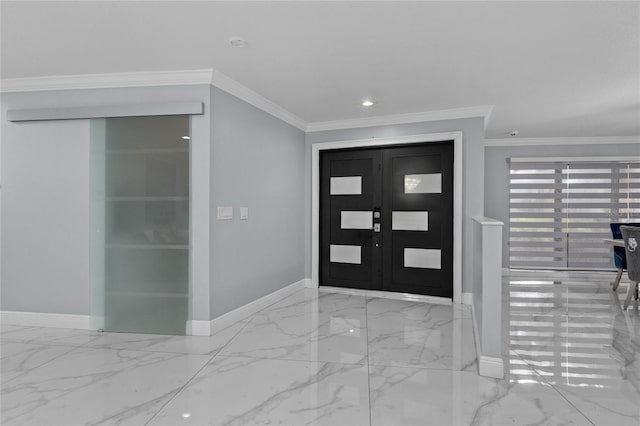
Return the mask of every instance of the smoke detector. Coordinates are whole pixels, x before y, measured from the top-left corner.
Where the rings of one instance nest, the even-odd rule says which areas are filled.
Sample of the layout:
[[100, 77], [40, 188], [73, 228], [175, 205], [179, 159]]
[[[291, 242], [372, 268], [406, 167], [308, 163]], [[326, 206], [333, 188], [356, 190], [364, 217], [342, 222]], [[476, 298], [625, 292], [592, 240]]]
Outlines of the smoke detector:
[[247, 43], [246, 42], [244, 38], [235, 36], [234, 37], [230, 37], [228, 41], [231, 46], [237, 48], [241, 48], [245, 47]]

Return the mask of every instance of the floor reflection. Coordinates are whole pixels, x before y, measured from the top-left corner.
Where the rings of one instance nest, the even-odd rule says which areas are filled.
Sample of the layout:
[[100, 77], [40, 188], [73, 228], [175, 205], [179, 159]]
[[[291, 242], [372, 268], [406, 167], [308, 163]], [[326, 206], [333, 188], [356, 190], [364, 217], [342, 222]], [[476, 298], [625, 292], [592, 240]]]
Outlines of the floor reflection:
[[522, 272], [511, 272], [504, 282], [505, 298], [503, 316], [506, 320], [504, 338], [512, 376], [524, 366], [531, 368], [540, 378], [550, 384], [593, 422], [609, 424], [640, 424], [640, 319], [638, 301], [633, 302], [627, 311], [622, 311], [622, 300], [628, 284], [623, 281], [617, 292], [612, 291], [613, 273], [549, 272]]

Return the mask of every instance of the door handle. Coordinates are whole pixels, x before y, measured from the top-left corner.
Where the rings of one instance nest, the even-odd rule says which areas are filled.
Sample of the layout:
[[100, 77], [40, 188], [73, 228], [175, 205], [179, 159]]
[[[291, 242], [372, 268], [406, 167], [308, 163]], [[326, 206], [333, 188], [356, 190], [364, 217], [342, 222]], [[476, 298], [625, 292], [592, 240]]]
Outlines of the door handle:
[[[381, 216], [381, 211], [380, 207], [374, 207], [373, 216], [374, 219], [376, 219], [380, 220]], [[381, 226], [379, 222], [375, 222], [373, 227], [370, 229], [374, 231], [372, 232], [380, 233], [381, 231]]]

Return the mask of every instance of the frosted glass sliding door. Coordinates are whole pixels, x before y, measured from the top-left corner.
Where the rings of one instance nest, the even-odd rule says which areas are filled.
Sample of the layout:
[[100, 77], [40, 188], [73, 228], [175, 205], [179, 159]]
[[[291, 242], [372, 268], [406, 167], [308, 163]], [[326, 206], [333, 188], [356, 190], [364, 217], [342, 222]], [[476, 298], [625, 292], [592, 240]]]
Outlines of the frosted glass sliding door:
[[189, 155], [189, 116], [157, 116], [100, 119], [92, 122], [92, 281], [92, 316], [95, 327], [110, 331], [170, 334], [185, 334], [189, 313], [189, 181], [190, 170]]

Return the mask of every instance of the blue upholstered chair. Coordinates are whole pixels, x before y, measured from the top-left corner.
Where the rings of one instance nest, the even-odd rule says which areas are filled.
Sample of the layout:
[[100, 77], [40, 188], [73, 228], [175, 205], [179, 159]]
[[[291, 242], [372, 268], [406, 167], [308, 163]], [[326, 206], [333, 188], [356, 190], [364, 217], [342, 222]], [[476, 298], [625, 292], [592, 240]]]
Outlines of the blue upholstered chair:
[[640, 227], [634, 226], [626, 226], [624, 225], [620, 227], [624, 242], [624, 248], [626, 256], [627, 268], [627, 273], [630, 281], [627, 295], [623, 307], [626, 310], [634, 294], [637, 301], [638, 297], [638, 287], [640, 283]]
[[[618, 268], [616, 278], [613, 284], [613, 290], [616, 291], [619, 284], [623, 273], [623, 270], [627, 269], [626, 255], [624, 247], [614, 247], [613, 250], [615, 267]], [[622, 239], [623, 237], [619, 226], [640, 226], [640, 223], [611, 223], [610, 225], [613, 238], [616, 239]]]

